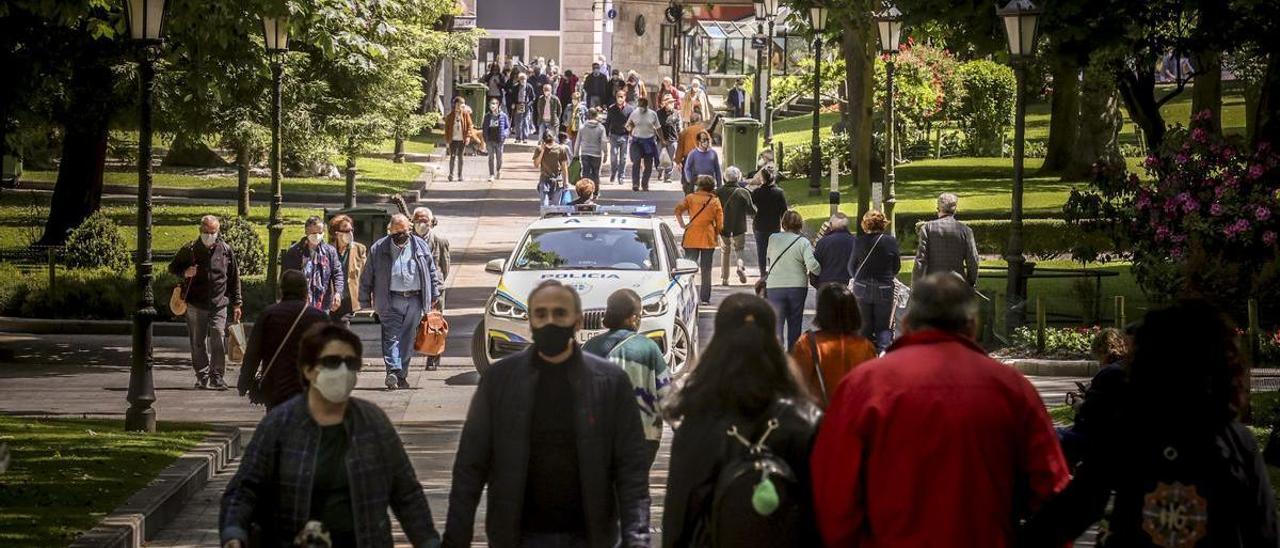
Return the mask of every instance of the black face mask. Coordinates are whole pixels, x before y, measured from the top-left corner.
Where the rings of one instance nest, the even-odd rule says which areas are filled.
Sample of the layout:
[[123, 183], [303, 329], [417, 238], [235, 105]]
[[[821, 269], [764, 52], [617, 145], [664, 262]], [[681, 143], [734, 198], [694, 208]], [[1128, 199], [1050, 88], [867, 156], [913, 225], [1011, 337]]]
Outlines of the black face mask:
[[535, 349], [541, 354], [547, 356], [555, 356], [566, 350], [575, 332], [575, 328], [561, 326], [549, 323], [541, 327], [532, 329], [532, 333]]
[[408, 242], [409, 238], [409, 234], [406, 232], [397, 232], [390, 235], [395, 245], [403, 245]]

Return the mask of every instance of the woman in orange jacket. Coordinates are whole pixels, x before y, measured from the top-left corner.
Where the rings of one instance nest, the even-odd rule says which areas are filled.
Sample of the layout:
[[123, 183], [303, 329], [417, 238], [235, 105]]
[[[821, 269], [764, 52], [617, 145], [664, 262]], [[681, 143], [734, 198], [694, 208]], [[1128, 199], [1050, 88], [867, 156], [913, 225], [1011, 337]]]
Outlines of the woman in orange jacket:
[[[682, 243], [686, 256], [698, 262], [701, 276], [701, 281], [699, 295], [701, 304], [709, 306], [711, 294], [711, 271], [718, 235], [722, 230], [724, 223], [723, 207], [715, 192], [715, 181], [711, 176], [701, 175], [696, 179], [697, 191], [686, 196], [675, 208], [675, 214], [678, 224], [684, 231]], [[686, 214], [692, 215], [686, 222], [685, 218]]]
[[791, 356], [797, 369], [797, 376], [821, 408], [825, 408], [841, 379], [855, 367], [876, 357], [876, 345], [860, 334], [862, 319], [860, 315], [857, 300], [847, 286], [836, 283], [828, 283], [818, 289], [816, 311], [813, 323], [817, 330], [805, 331], [791, 348]]

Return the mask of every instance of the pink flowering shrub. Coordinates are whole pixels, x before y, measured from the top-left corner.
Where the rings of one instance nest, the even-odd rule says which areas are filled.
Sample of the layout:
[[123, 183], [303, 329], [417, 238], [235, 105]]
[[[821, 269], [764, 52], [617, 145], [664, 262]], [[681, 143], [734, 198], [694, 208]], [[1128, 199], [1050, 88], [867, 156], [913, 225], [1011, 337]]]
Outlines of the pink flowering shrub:
[[[1144, 181], [1120, 168], [1098, 166], [1090, 190], [1074, 190], [1064, 209], [1068, 222], [1097, 229], [1099, 223], [1126, 245], [1118, 257], [1132, 259], [1138, 281], [1157, 301], [1191, 292], [1207, 295], [1226, 310], [1239, 311], [1250, 297], [1280, 313], [1280, 267], [1277, 238], [1280, 233], [1280, 155], [1266, 142], [1251, 148], [1233, 136], [1223, 136], [1210, 130], [1207, 111], [1194, 115], [1189, 128], [1178, 127], [1169, 131], [1158, 153], [1148, 157], [1143, 165], [1152, 180]], [[1081, 260], [1107, 260], [1118, 256], [1082, 250], [1075, 257]]]

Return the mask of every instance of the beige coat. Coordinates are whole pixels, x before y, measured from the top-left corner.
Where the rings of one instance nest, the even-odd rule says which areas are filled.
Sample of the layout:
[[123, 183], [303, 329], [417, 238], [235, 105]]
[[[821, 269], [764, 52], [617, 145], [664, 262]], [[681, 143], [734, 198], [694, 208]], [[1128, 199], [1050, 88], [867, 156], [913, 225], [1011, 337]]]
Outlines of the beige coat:
[[352, 309], [360, 309], [358, 304], [359, 285], [358, 280], [360, 279], [361, 273], [367, 261], [367, 247], [363, 244], [356, 242], [351, 242], [350, 247], [346, 271], [346, 279], [349, 280], [346, 289], [348, 302], [352, 304]]

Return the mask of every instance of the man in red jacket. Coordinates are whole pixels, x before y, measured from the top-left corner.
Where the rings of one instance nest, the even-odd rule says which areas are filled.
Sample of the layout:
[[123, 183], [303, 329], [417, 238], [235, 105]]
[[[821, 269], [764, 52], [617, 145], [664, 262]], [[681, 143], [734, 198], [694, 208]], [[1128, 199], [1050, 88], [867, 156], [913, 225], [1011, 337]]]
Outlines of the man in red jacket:
[[900, 547], [976, 546], [998, 548], [1012, 545], [1016, 521], [1062, 489], [1068, 482], [1068, 470], [1046, 410], [1035, 389], [1019, 372], [989, 358], [975, 342], [977, 307], [966, 281], [952, 273], [937, 273], [915, 283], [906, 319], [907, 333], [890, 347], [887, 355], [855, 368], [840, 384], [826, 412], [811, 458], [815, 510], [825, 546]]

